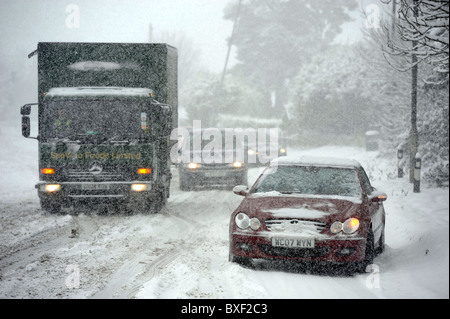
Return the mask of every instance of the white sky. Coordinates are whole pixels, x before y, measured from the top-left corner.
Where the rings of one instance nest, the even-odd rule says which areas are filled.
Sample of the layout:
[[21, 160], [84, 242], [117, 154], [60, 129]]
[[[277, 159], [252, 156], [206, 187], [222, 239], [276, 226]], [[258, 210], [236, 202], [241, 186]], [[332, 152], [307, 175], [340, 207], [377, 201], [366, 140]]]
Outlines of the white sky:
[[[223, 9], [230, 0], [0, 0], [0, 52], [4, 56], [25, 55], [34, 50], [38, 42], [53, 41], [76, 42], [149, 42], [149, 25], [152, 24], [153, 34], [157, 36], [165, 32], [181, 32], [190, 38], [194, 45], [200, 47], [203, 64], [213, 71], [221, 70], [225, 59], [227, 47], [226, 39], [231, 34], [232, 22], [223, 19]], [[76, 5], [79, 10], [79, 27], [68, 28], [66, 21], [74, 22], [71, 15], [73, 11], [65, 12], [69, 5]]]
[[[202, 64], [212, 71], [221, 72], [225, 60], [227, 49], [226, 39], [230, 36], [232, 28], [232, 21], [222, 19], [224, 7], [229, 3], [238, 0], [0, 0], [0, 55], [18, 60], [18, 55], [23, 58], [30, 52], [34, 50], [40, 41], [89, 42], [148, 42], [151, 23], [155, 37], [165, 32], [182, 33], [189, 37], [202, 54]], [[341, 37], [342, 42], [351, 41], [360, 36], [361, 21], [346, 26], [346, 32]], [[75, 5], [79, 10], [79, 25], [70, 29], [65, 21], [71, 18], [71, 12], [65, 12], [69, 5]], [[380, 3], [379, 0], [359, 0], [363, 8], [372, 3]], [[359, 13], [354, 16], [359, 19]]]

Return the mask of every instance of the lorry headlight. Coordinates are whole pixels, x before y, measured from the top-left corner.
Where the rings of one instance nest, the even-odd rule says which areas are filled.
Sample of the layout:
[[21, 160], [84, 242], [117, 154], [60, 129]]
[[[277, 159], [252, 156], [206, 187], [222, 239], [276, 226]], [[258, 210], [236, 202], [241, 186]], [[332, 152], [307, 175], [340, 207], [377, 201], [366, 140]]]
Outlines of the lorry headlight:
[[45, 186], [45, 191], [46, 191], [51, 193], [59, 191], [61, 188], [62, 187], [58, 184], [48, 184], [46, 185]]
[[136, 192], [141, 192], [146, 190], [146, 185], [144, 184], [132, 184], [131, 187], [132, 190]]
[[247, 214], [241, 212], [237, 214], [235, 218], [235, 222], [237, 226], [238, 227], [242, 229], [246, 229], [248, 228], [250, 224], [250, 220]]

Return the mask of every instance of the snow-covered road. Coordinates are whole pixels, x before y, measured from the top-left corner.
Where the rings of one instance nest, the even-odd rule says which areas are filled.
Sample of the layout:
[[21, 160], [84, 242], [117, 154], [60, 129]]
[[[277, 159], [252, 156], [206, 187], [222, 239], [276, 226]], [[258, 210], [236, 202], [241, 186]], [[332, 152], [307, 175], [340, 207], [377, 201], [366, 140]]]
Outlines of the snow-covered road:
[[[389, 197], [385, 204], [387, 215], [386, 241], [387, 247], [385, 253], [376, 258], [372, 272], [345, 277], [292, 269], [286, 270], [271, 269], [250, 270], [228, 262], [228, 230], [229, 216], [242, 199], [228, 190], [218, 189], [183, 192], [179, 190], [177, 170], [173, 169], [174, 176], [170, 198], [167, 206], [161, 213], [153, 215], [101, 215], [94, 211], [62, 216], [55, 216], [41, 212], [36, 192], [33, 187], [37, 179], [37, 143], [20, 137], [20, 132], [4, 129], [0, 138], [0, 251], [0, 298], [221, 298], [270, 298], [449, 298], [449, 189], [427, 189], [424, 185], [420, 194], [413, 193], [411, 184], [404, 179], [395, 179], [395, 159], [375, 159], [376, 153], [348, 147], [326, 147], [317, 149], [294, 151], [301, 154], [352, 158], [360, 161], [369, 173], [375, 187], [386, 192]], [[258, 176], [259, 169], [250, 169], [249, 178], [250, 183]]]

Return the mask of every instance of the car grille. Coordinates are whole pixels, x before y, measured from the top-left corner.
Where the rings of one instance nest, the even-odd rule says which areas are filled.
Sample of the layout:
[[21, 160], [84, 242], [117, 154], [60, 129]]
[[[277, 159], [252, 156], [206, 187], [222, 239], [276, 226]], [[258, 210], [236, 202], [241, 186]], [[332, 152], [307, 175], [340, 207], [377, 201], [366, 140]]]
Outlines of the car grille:
[[201, 165], [202, 169], [209, 170], [227, 170], [233, 169], [230, 165], [229, 163], [214, 163], [206, 164], [202, 163]]
[[73, 181], [86, 182], [98, 182], [119, 181], [123, 181], [124, 179], [122, 174], [111, 170], [105, 170], [98, 174], [93, 174], [88, 171], [76, 169], [69, 169], [66, 174], [67, 180]]
[[269, 231], [280, 232], [285, 232], [285, 231], [301, 233], [308, 233], [312, 235], [320, 233], [325, 229], [326, 223], [321, 222], [313, 220], [284, 219], [268, 219], [264, 221], [266, 226]]
[[278, 247], [274, 247], [270, 245], [262, 244], [258, 244], [258, 246], [264, 254], [272, 256], [280, 257], [303, 258], [315, 258], [322, 257], [328, 254], [331, 248], [327, 247], [305, 248], [292, 248]]

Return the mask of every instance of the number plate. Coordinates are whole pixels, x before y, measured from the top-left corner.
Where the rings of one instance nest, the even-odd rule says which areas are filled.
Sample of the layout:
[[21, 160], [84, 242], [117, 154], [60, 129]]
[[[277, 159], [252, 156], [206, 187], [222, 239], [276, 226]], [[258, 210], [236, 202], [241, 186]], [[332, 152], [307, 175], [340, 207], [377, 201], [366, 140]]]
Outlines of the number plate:
[[97, 183], [89, 183], [87, 184], [81, 184], [81, 189], [84, 190], [108, 190], [110, 189], [110, 185], [109, 184]]
[[225, 177], [227, 176], [227, 172], [219, 171], [213, 171], [209, 172], [205, 172], [205, 176], [208, 177]]
[[272, 246], [276, 247], [297, 248], [314, 248], [315, 246], [315, 242], [314, 238], [291, 238], [276, 237], [272, 238]]

